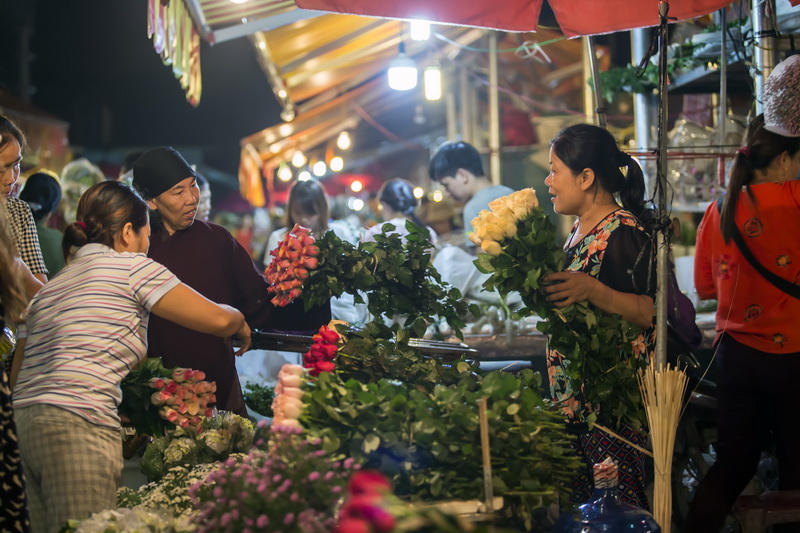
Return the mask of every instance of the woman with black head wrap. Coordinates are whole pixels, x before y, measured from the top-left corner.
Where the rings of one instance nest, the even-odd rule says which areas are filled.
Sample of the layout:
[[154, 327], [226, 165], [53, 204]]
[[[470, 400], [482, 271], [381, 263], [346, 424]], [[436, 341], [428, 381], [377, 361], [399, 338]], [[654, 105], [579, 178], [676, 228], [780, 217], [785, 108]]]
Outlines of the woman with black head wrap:
[[386, 233], [397, 233], [403, 237], [408, 234], [405, 223], [409, 221], [416, 225], [429, 231], [431, 242], [435, 245], [437, 240], [437, 236], [434, 230], [424, 224], [415, 213], [419, 201], [414, 197], [412, 183], [400, 178], [395, 178], [384, 183], [378, 194], [382, 215], [384, 222], [375, 225], [365, 232], [362, 238], [362, 242], [371, 242], [375, 240], [375, 235], [384, 233], [383, 226], [391, 223], [395, 228]]

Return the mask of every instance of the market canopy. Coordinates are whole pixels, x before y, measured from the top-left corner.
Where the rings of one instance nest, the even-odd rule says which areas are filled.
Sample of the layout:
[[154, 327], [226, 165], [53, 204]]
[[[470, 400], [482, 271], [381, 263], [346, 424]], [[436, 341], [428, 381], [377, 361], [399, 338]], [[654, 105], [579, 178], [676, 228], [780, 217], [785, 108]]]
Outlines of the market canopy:
[[[537, 31], [544, 0], [437, 0], [295, 0], [298, 6], [305, 9], [371, 16], [404, 19], [420, 19], [438, 23], [461, 25], [520, 32]], [[658, 0], [547, 0], [555, 15], [562, 32], [568, 37], [600, 34], [658, 25]], [[670, 0], [669, 15], [680, 21], [708, 14], [729, 4], [731, 0]]]

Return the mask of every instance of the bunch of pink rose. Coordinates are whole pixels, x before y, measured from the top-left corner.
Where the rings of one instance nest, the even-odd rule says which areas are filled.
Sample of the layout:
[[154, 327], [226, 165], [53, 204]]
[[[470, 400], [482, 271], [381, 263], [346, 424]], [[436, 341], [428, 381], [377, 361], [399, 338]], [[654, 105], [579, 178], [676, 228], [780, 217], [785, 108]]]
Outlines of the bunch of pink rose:
[[316, 334], [312, 337], [313, 343], [310, 349], [303, 357], [303, 365], [309, 372], [312, 376], [317, 376], [322, 372], [332, 372], [335, 368], [333, 361], [335, 360], [338, 352], [341, 336], [334, 328], [323, 325]]
[[273, 414], [272, 426], [282, 426], [299, 427], [298, 418], [302, 412], [303, 406], [302, 398], [304, 393], [301, 388], [305, 378], [305, 370], [298, 365], [284, 364], [278, 375], [278, 383], [275, 389], [275, 397], [272, 404]]
[[199, 433], [203, 430], [201, 426], [203, 418], [212, 416], [212, 409], [207, 406], [215, 402], [216, 383], [205, 381], [206, 374], [202, 371], [184, 368], [176, 368], [172, 370], [171, 378], [153, 377], [149, 379], [149, 386], [157, 390], [151, 394], [151, 403], [159, 408], [159, 415], [167, 421], [183, 428], [191, 427]]
[[308, 278], [309, 272], [317, 267], [317, 256], [320, 250], [315, 244], [315, 240], [310, 234], [310, 230], [296, 224], [291, 231], [287, 232], [277, 249], [271, 251], [270, 254], [273, 258], [265, 271], [265, 275], [270, 285], [268, 291], [276, 296], [271, 300], [275, 306], [283, 307], [295, 300], [302, 292], [302, 284]]

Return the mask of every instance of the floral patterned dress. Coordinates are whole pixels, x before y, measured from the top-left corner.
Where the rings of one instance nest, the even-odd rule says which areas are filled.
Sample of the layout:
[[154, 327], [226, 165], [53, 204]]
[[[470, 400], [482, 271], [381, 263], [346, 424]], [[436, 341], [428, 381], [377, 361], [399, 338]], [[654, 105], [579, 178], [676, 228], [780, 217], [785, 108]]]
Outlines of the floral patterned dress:
[[[570, 247], [566, 246], [568, 270], [585, 272], [615, 290], [628, 293], [644, 294], [654, 297], [655, 275], [649, 271], [650, 255], [646, 251], [650, 245], [645, 229], [630, 212], [620, 209], [609, 214], [579, 241]], [[546, 361], [552, 398], [563, 405], [562, 409], [568, 421], [579, 435], [576, 447], [586, 466], [572, 481], [573, 499], [578, 502], [588, 501], [593, 488], [591, 466], [610, 456], [619, 466], [619, 493], [624, 500], [644, 508], [649, 506], [644, 490], [644, 455], [633, 447], [600, 430], [585, 430], [585, 423], [592, 409], [569, 379], [564, 368], [567, 362], [561, 353], [548, 348]], [[636, 356], [649, 356], [654, 350], [655, 331], [651, 326], [632, 343]], [[638, 446], [644, 446], [645, 436], [624, 424], [613, 431]], [[569, 244], [578, 227], [576, 223], [567, 240]]]

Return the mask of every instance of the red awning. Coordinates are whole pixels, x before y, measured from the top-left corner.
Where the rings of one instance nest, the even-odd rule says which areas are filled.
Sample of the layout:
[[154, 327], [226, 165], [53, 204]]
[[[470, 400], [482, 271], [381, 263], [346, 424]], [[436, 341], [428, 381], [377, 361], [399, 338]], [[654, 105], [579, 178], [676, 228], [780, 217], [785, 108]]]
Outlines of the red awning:
[[[432, 22], [489, 28], [517, 32], [536, 31], [543, 0], [416, 0], [296, 0], [297, 6], [306, 9], [379, 17], [428, 20]], [[607, 33], [658, 25], [658, 0], [548, 0], [563, 33], [569, 37]], [[729, 4], [731, 0], [670, 0], [669, 16], [682, 20], [693, 18], [710, 13]]]

